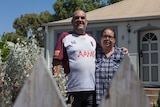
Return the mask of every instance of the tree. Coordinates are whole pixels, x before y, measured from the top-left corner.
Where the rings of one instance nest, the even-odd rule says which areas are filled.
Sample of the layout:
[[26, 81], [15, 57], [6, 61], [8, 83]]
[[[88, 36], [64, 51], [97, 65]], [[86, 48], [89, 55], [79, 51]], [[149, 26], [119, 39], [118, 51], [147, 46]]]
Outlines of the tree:
[[18, 17], [14, 22], [13, 26], [16, 30], [16, 33], [25, 37], [28, 37], [28, 34], [31, 30], [33, 33], [35, 29], [36, 29], [42, 24], [40, 20], [38, 15], [34, 13], [33, 14], [29, 14], [21, 15], [19, 19]]
[[18, 37], [20, 41], [21, 41], [26, 39], [24, 37], [17, 34], [18, 33], [11, 32], [7, 32], [9, 33], [5, 33], [2, 37], [2, 38], [6, 38], [6, 40], [14, 43], [15, 45], [18, 41], [17, 42]]
[[40, 20], [42, 23], [46, 23], [50, 22], [54, 20], [53, 15], [52, 15], [47, 11], [43, 11], [45, 12], [41, 12], [39, 16]]
[[44, 43], [41, 43], [45, 40], [42, 39], [44, 39], [43, 35], [44, 37], [43, 33], [44, 35], [44, 30], [38, 31], [38, 29], [43, 23], [47, 23], [53, 21], [53, 16], [47, 11], [43, 11], [45, 12], [41, 12], [40, 15], [36, 14], [35, 13], [22, 15], [18, 18], [16, 18], [13, 24], [13, 26], [16, 30], [16, 32], [17, 34], [22, 36], [26, 38], [28, 38], [32, 35], [34, 35], [37, 40], [41, 42], [38, 43], [40, 43], [40, 46], [44, 46]]
[[[45, 30], [43, 26], [42, 28], [39, 29], [39, 28], [36, 29], [34, 33], [36, 36], [35, 36], [38, 42], [39, 42], [39, 46], [44, 47], [44, 41], [45, 37], [44, 39]], [[54, 16], [49, 13], [48, 11], [43, 11], [45, 12], [41, 12], [39, 16], [40, 20], [42, 24], [45, 23], [51, 22], [54, 21]]]
[[71, 17], [71, 16], [75, 10], [80, 9], [81, 9], [87, 12], [107, 5], [105, 4], [104, 0], [77, 0], [79, 1], [71, 0], [56, 0], [58, 1], [54, 3], [53, 6], [53, 7], [55, 11], [55, 20], [60, 20]]

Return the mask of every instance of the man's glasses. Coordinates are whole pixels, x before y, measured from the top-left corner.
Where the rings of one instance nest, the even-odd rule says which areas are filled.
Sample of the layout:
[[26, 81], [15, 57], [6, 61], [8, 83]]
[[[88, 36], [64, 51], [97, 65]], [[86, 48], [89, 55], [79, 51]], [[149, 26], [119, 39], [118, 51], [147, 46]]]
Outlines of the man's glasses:
[[107, 40], [107, 38], [111, 40], [111, 39], [115, 38], [115, 37], [108, 35], [102, 35], [102, 38], [106, 38]]
[[76, 20], [80, 18], [83, 19], [85, 19], [85, 16], [74, 16], [73, 18]]

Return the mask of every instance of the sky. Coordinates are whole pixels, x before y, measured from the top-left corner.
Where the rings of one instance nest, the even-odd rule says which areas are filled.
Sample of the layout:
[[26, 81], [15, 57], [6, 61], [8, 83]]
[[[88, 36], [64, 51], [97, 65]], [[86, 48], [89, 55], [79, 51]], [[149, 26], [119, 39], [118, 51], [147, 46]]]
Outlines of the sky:
[[15, 29], [11, 26], [13, 26], [13, 23], [15, 19], [20, 17], [21, 15], [34, 13], [39, 14], [42, 12], [46, 11], [46, 10], [48, 11], [52, 14], [54, 14], [54, 9], [53, 11], [52, 4], [57, 0], [1, 0], [0, 5], [0, 36], [2, 36], [4, 32], [15, 32]]

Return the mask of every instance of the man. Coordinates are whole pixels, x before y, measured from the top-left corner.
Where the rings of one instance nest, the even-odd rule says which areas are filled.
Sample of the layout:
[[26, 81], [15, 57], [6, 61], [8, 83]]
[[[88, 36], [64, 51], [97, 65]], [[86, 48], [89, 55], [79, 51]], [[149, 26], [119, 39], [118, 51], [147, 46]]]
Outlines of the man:
[[106, 28], [102, 30], [101, 35], [100, 42], [101, 40], [101, 46], [102, 47], [98, 48], [96, 60], [96, 93], [96, 104], [99, 105], [101, 101], [104, 96], [105, 93], [108, 93], [109, 85], [110, 85], [116, 71], [117, 73], [118, 69], [118, 68], [126, 53], [127, 54], [129, 53], [127, 52], [123, 52], [125, 51], [121, 49], [123, 48], [119, 48], [115, 45], [116, 41], [116, 36], [114, 30], [109, 28]]
[[58, 39], [55, 49], [54, 54], [53, 61], [53, 65], [58, 75], [57, 76], [58, 78], [60, 70], [59, 65], [62, 63], [64, 70], [67, 75], [66, 88], [68, 96], [68, 100], [72, 107], [94, 107], [95, 99], [95, 58], [96, 42], [94, 38], [90, 35], [86, 33], [86, 27], [88, 23], [85, 12], [81, 10], [76, 10], [73, 15], [71, 23], [72, 23], [73, 27], [73, 31], [71, 32], [66, 32], [62, 33]]

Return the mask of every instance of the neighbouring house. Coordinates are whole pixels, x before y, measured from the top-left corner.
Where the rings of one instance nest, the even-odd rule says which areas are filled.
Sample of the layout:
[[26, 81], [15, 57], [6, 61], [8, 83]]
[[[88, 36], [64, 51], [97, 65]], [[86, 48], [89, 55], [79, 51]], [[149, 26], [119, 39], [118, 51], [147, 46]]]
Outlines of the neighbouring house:
[[[128, 48], [130, 54], [130, 58], [136, 72], [145, 87], [159, 87], [160, 85], [160, 0], [123, 0], [123, 1], [107, 6], [88, 12], [87, 11], [87, 16], [89, 23], [87, 28], [87, 32], [93, 34], [96, 39], [99, 40], [101, 30], [106, 27], [110, 27], [115, 29], [117, 37], [117, 45], [120, 47], [124, 47]], [[46, 32], [46, 36], [45, 57], [49, 68], [53, 67], [52, 66], [52, 59], [54, 47], [57, 39], [60, 34], [64, 31], [68, 31], [72, 30], [71, 19], [72, 18], [68, 18], [68, 19], [52, 22], [44, 24]]]

